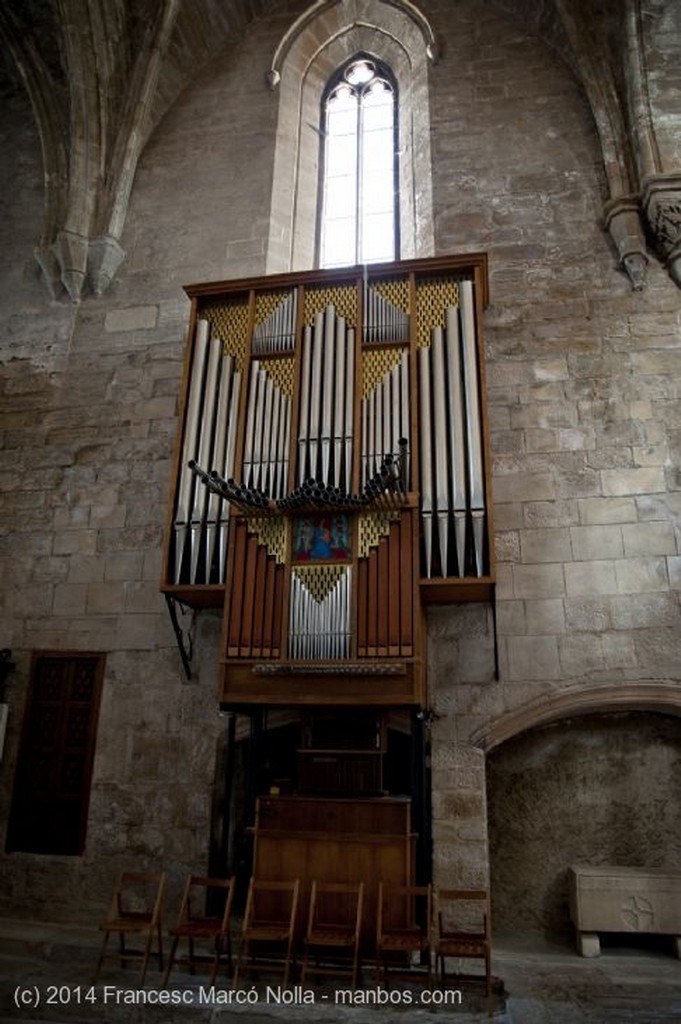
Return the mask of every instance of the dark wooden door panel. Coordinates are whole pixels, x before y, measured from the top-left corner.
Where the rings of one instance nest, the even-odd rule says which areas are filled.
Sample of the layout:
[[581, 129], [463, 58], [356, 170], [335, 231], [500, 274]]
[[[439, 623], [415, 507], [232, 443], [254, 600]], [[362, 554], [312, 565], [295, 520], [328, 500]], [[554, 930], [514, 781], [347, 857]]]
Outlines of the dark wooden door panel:
[[7, 851], [17, 851], [73, 855], [82, 853], [84, 847], [97, 722], [104, 665], [104, 654], [49, 653], [34, 656], [16, 775], [7, 842]]

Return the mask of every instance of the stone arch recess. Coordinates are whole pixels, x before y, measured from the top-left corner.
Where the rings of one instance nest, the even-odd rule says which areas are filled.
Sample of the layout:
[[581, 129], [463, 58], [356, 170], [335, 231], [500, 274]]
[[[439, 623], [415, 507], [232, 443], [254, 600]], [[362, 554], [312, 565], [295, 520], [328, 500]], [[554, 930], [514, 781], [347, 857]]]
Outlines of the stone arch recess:
[[538, 699], [502, 716], [494, 722], [481, 727], [472, 734], [470, 740], [471, 745], [488, 753], [504, 742], [519, 734], [535, 727], [578, 715], [624, 711], [653, 711], [681, 717], [681, 688], [677, 685], [665, 683], [607, 686], [585, 689], [569, 689]]
[[398, 82], [399, 109], [401, 257], [429, 256], [434, 251], [428, 87], [428, 63], [435, 53], [433, 34], [424, 30], [425, 18], [414, 18], [415, 5], [385, 0], [355, 0], [351, 3], [315, 4], [298, 20], [277, 49], [277, 73], [269, 76], [280, 92], [266, 269], [270, 273], [312, 268], [315, 258], [315, 237], [318, 202], [319, 114], [322, 91], [331, 74], [347, 58], [360, 50], [375, 55], [390, 66]]

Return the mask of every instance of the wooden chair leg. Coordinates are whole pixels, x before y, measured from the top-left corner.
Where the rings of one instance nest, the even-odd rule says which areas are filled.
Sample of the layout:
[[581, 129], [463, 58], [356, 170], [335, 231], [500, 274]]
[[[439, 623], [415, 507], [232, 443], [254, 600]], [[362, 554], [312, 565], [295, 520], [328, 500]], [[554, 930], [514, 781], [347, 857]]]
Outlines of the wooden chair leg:
[[93, 981], [93, 984], [96, 984], [98, 980], [104, 960], [107, 946], [109, 940], [110, 932], [105, 932], [100, 954], [99, 959], [97, 964]]
[[352, 981], [352, 987], [354, 991], [357, 987], [358, 981], [359, 957], [359, 952], [358, 948], [355, 948], [353, 960]]
[[172, 943], [168, 961], [162, 984], [163, 989], [167, 988], [168, 982], [172, 967], [175, 961], [175, 956], [179, 940], [179, 936], [175, 936]]
[[238, 986], [239, 977], [244, 957], [247, 953], [247, 940], [242, 939], [237, 957], [233, 981], [235, 990]]
[[215, 953], [209, 985], [213, 986], [215, 982], [217, 975], [220, 963], [221, 952], [220, 949], [220, 942], [219, 937], [216, 937], [215, 942]]
[[140, 988], [144, 986], [148, 967], [148, 963], [151, 951], [151, 948], [153, 940], [153, 931], [150, 929], [148, 937], [144, 948], [141, 973], [140, 978]]

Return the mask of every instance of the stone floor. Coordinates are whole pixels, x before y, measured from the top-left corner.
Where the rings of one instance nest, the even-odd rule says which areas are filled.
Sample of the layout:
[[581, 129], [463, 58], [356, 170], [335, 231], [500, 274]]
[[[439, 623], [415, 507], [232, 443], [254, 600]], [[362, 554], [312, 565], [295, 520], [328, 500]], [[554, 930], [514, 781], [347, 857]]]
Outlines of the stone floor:
[[[378, 1019], [413, 1021], [422, 1024], [471, 1024], [490, 1020], [482, 988], [473, 981], [426, 997], [431, 1005], [423, 1005], [423, 988], [400, 980], [391, 990], [391, 1002], [387, 1006], [385, 989], [377, 989], [371, 969], [364, 972], [361, 991], [353, 1006], [338, 1004], [339, 988], [324, 984], [307, 995], [296, 987], [280, 994], [275, 978], [259, 977], [255, 988], [250, 977], [238, 997], [251, 1000], [242, 1005], [224, 1003], [230, 990], [223, 981], [211, 993], [207, 977], [173, 973], [167, 996], [161, 996], [161, 974], [151, 969], [144, 990], [138, 989], [136, 970], [121, 971], [116, 963], [109, 961], [96, 987], [91, 986], [99, 939], [97, 930], [0, 919], [0, 1024], [11, 1020], [31, 1024], [42, 1021], [87, 1022], [132, 1021], [141, 1024], [224, 1024], [228, 1015], [253, 1024], [300, 1021], [315, 1024], [367, 1024]], [[681, 1021], [681, 963], [673, 955], [672, 942], [608, 944], [599, 959], [583, 960], [571, 946], [552, 946], [499, 936], [495, 941], [494, 971], [499, 984], [490, 1016], [496, 1024], [652, 1024]], [[177, 1000], [177, 1004], [159, 1005], [159, 997]]]

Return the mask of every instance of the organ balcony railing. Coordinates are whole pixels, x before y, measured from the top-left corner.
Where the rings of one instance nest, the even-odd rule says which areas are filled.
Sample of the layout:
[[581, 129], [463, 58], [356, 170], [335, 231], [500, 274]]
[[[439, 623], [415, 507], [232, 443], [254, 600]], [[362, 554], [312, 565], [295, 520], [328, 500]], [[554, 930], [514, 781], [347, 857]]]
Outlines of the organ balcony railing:
[[489, 450], [485, 400], [482, 318], [487, 296], [487, 265], [484, 253], [331, 270], [314, 271], [189, 286], [186, 290], [192, 301], [177, 446], [167, 524], [162, 587], [172, 612], [176, 600], [191, 608], [224, 607], [220, 700], [226, 705], [346, 703], [423, 705], [424, 693], [422, 658], [422, 610], [427, 603], [493, 600], [494, 587]]

